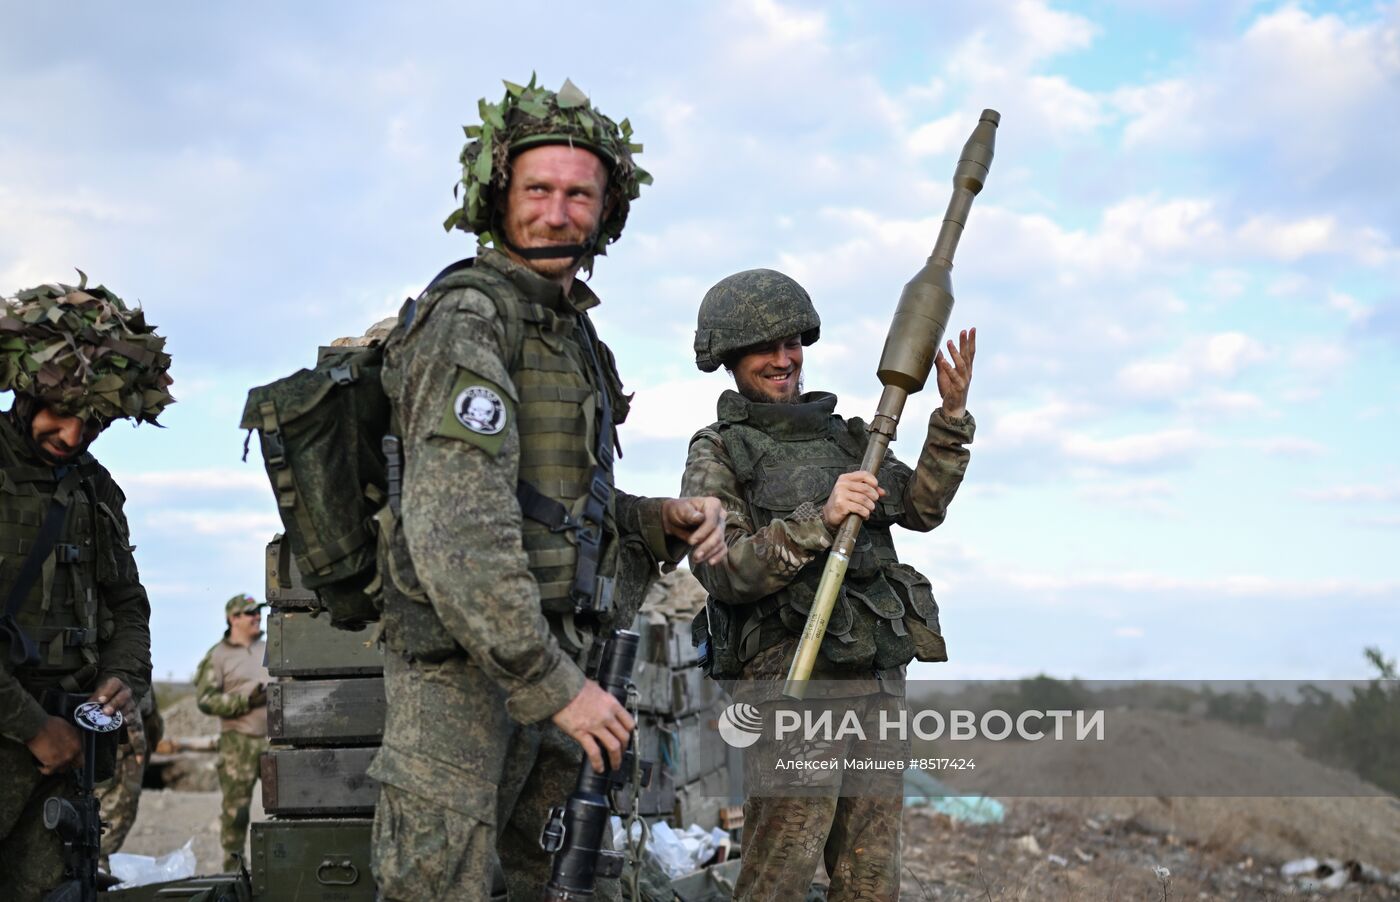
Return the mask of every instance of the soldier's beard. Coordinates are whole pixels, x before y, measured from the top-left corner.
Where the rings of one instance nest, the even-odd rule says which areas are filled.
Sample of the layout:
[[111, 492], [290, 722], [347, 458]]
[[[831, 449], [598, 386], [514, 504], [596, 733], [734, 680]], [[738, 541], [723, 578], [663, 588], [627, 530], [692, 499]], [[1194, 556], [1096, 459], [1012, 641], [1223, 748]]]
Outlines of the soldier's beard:
[[745, 398], [753, 403], [776, 404], [798, 404], [803, 394], [803, 374], [799, 372], [796, 378], [795, 385], [790, 393], [779, 396], [763, 391], [759, 384], [751, 383], [746, 380], [736, 378], [736, 390]]

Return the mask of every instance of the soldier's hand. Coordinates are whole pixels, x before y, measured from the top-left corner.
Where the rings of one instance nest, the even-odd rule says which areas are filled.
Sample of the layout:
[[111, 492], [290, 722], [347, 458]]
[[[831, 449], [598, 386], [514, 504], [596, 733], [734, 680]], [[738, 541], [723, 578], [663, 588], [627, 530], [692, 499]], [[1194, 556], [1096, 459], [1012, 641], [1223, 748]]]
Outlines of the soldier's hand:
[[663, 527], [666, 533], [681, 539], [692, 546], [689, 553], [692, 564], [716, 565], [723, 562], [728, 553], [724, 535], [726, 511], [718, 498], [706, 496], [664, 500], [662, 507]]
[[109, 716], [119, 710], [124, 710], [132, 701], [132, 692], [118, 677], [110, 677], [101, 683], [90, 697], [90, 701], [94, 701], [103, 704], [103, 713]]
[[960, 332], [958, 346], [956, 350], [951, 339], [947, 341], [947, 356], [941, 350], [936, 353], [937, 383], [945, 416], [955, 419], [961, 418], [965, 413], [976, 347], [976, 327]]
[[266, 685], [260, 684], [249, 694], [249, 704], [250, 710], [265, 706], [267, 703]]
[[621, 704], [595, 681], [587, 680], [583, 689], [566, 706], [550, 718], [562, 730], [582, 746], [594, 771], [600, 773], [604, 772], [603, 750], [606, 750], [610, 766], [614, 769], [619, 767], [634, 725], [634, 719]]
[[878, 480], [867, 471], [856, 471], [839, 476], [822, 510], [823, 520], [830, 530], [837, 530], [850, 514], [856, 514], [864, 521], [874, 512], [877, 501], [887, 493], [878, 486]]
[[44, 776], [62, 772], [82, 764], [82, 742], [77, 728], [65, 719], [50, 715], [35, 736], [27, 742], [27, 747], [40, 764], [40, 771]]

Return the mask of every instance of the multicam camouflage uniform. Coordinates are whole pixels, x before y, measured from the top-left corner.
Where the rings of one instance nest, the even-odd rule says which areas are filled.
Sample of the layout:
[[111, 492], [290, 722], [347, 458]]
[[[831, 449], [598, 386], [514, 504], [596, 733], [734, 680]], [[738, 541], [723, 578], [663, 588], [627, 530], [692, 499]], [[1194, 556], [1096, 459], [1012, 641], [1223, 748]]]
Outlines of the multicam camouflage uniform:
[[[719, 421], [692, 438], [682, 493], [715, 495], [725, 503], [728, 558], [724, 566], [697, 566], [694, 573], [712, 596], [707, 606], [716, 676], [770, 684], [773, 692], [754, 696], [775, 699], [795, 654], [797, 641], [834, 537], [820, 514], [838, 476], [859, 468], [866, 440], [864, 423], [836, 416], [834, 395], [813, 391], [790, 403], [758, 403], [727, 390], [718, 402]], [[861, 697], [865, 709], [903, 706], [904, 665], [911, 659], [947, 660], [929, 582], [897, 559], [889, 533], [893, 524], [924, 532], [940, 525], [965, 472], [975, 423], [970, 414], [953, 420], [935, 411], [915, 470], [887, 455], [878, 479], [886, 493], [863, 528], [811, 679], [842, 682], [827, 694]], [[902, 788], [898, 779], [838, 796], [839, 775], [827, 794], [801, 798], [752, 796], [746, 800], [743, 862], [734, 897], [741, 900], [803, 899], [819, 864], [826, 864], [832, 901], [898, 898]], [[704, 329], [716, 310], [702, 311], [696, 356], [710, 370], [744, 347], [802, 334], [806, 344], [816, 340], [819, 323], [804, 290], [779, 273], [755, 271], [726, 279], [706, 299], [725, 286], [738, 292], [722, 300], [727, 337]], [[750, 787], [760, 782], [758, 774], [745, 774]]]
[[[49, 715], [37, 700], [46, 688], [87, 694], [109, 677], [118, 677], [137, 697], [149, 691], [150, 667], [149, 606], [132, 553], [121, 492], [106, 469], [85, 452], [57, 464], [32, 438], [32, 420], [40, 410], [104, 424], [122, 416], [150, 422], [173, 400], [165, 389], [170, 358], [163, 352], [164, 341], [105, 287], [88, 288], [85, 278], [79, 286], [47, 285], [24, 291], [0, 306], [0, 391], [15, 391], [14, 407], [0, 417], [0, 599], [7, 598], [55, 496], [68, 508], [57, 543], [12, 618], [1, 618], [0, 630], [13, 640], [23, 636], [37, 645], [37, 659], [27, 660], [17, 646], [0, 638], [0, 900], [36, 900], [64, 878], [61, 839], [42, 824], [42, 808], [48, 796], [73, 795], [77, 785], [72, 772], [43, 777], [26, 744], [39, 733]], [[110, 758], [99, 750], [98, 767], [110, 774]]]
[[[570, 291], [484, 246], [472, 266], [440, 280], [405, 310], [385, 349], [384, 383], [404, 447], [401, 517], [382, 514], [380, 569], [385, 581], [383, 624], [387, 713], [383, 744], [369, 772], [382, 786], [374, 824], [374, 874], [383, 900], [484, 899], [496, 854], [514, 899], [540, 898], [551, 865], [538, 840], [549, 810], [572, 791], [583, 752], [549, 720], [584, 688], [581, 662], [598, 632], [630, 623], [658, 560], [676, 560], [686, 550], [663, 535], [660, 500], [614, 492], [609, 471], [599, 575], [616, 581], [612, 614], [576, 613], [571, 588], [579, 553], [572, 535], [522, 515], [517, 493], [520, 482], [579, 513], [593, 478], [598, 431], [622, 422], [628, 407], [607, 346], [583, 334], [588, 310], [599, 302], [585, 284], [575, 280]], [[500, 118], [510, 127], [494, 136], [485, 124], [463, 154], [469, 183], [463, 206], [450, 220], [487, 238], [493, 207], [480, 199], [504, 187], [502, 172], [514, 137], [539, 145], [572, 140], [612, 162], [609, 196], [621, 198], [622, 218], [637, 175], [617, 129], [568, 84], [559, 94], [511, 85]], [[587, 256], [602, 250], [623, 226], [615, 205]], [[617, 899], [617, 881], [599, 881], [597, 899]], [[607, 391], [612, 423], [599, 422], [602, 393]], [[477, 177], [482, 159], [496, 164], [490, 180]], [[603, 371], [600, 383], [584, 342], [589, 341]], [[575, 117], [581, 110], [591, 124], [586, 135]]]
[[106, 825], [102, 837], [102, 863], [105, 870], [109, 855], [120, 850], [136, 818], [146, 768], [164, 732], [163, 720], [156, 703], [155, 692], [145, 693], [137, 704], [129, 705], [125, 713], [128, 741], [119, 746], [114, 776], [111, 781], [98, 787], [97, 794], [101, 804], [101, 818]]
[[[222, 718], [217, 769], [222, 796], [220, 830], [225, 872], [237, 870], [245, 848], [253, 789], [259, 777], [261, 754], [268, 749], [267, 730], [266, 687], [270, 677], [265, 667], [266, 643], [261, 638], [246, 646], [232, 644], [227, 636], [211, 648], [199, 665], [196, 674], [197, 707], [204, 713]], [[238, 594], [226, 604], [226, 616], [257, 608], [261, 605], [250, 597]]]

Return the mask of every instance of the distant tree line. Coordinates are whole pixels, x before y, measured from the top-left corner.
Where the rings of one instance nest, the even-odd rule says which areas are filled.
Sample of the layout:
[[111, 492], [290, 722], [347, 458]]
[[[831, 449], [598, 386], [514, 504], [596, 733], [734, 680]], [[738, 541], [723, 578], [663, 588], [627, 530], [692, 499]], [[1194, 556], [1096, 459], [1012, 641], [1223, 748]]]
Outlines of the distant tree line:
[[[1400, 681], [1395, 660], [1386, 658], [1378, 647], [1365, 648], [1364, 657], [1377, 673], [1364, 685], [1349, 687], [1350, 698], [1310, 684], [1301, 685], [1293, 698], [1270, 697], [1251, 684], [1221, 690], [1220, 684], [1167, 682], [1100, 685], [1076, 679], [1062, 680], [1043, 675], [1008, 683], [966, 683], [953, 696], [956, 704], [975, 711], [1000, 710], [1011, 712], [1123, 707], [1140, 710], [1166, 710], [1224, 722], [1274, 739], [1291, 740], [1310, 757], [1353, 771], [1368, 782], [1400, 796]], [[945, 695], [938, 703], [946, 704], [951, 700]]]

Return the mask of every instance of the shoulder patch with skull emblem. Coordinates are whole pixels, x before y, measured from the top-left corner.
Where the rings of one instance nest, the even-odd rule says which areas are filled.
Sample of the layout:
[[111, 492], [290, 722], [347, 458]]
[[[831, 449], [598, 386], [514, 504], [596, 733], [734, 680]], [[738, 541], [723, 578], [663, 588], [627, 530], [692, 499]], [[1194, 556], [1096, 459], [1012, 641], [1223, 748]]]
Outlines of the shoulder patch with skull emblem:
[[506, 428], [513, 415], [514, 407], [510, 394], [495, 383], [464, 368], [459, 368], [456, 380], [447, 398], [447, 410], [444, 411], [435, 434], [467, 441], [494, 455], [498, 453], [504, 441]]

